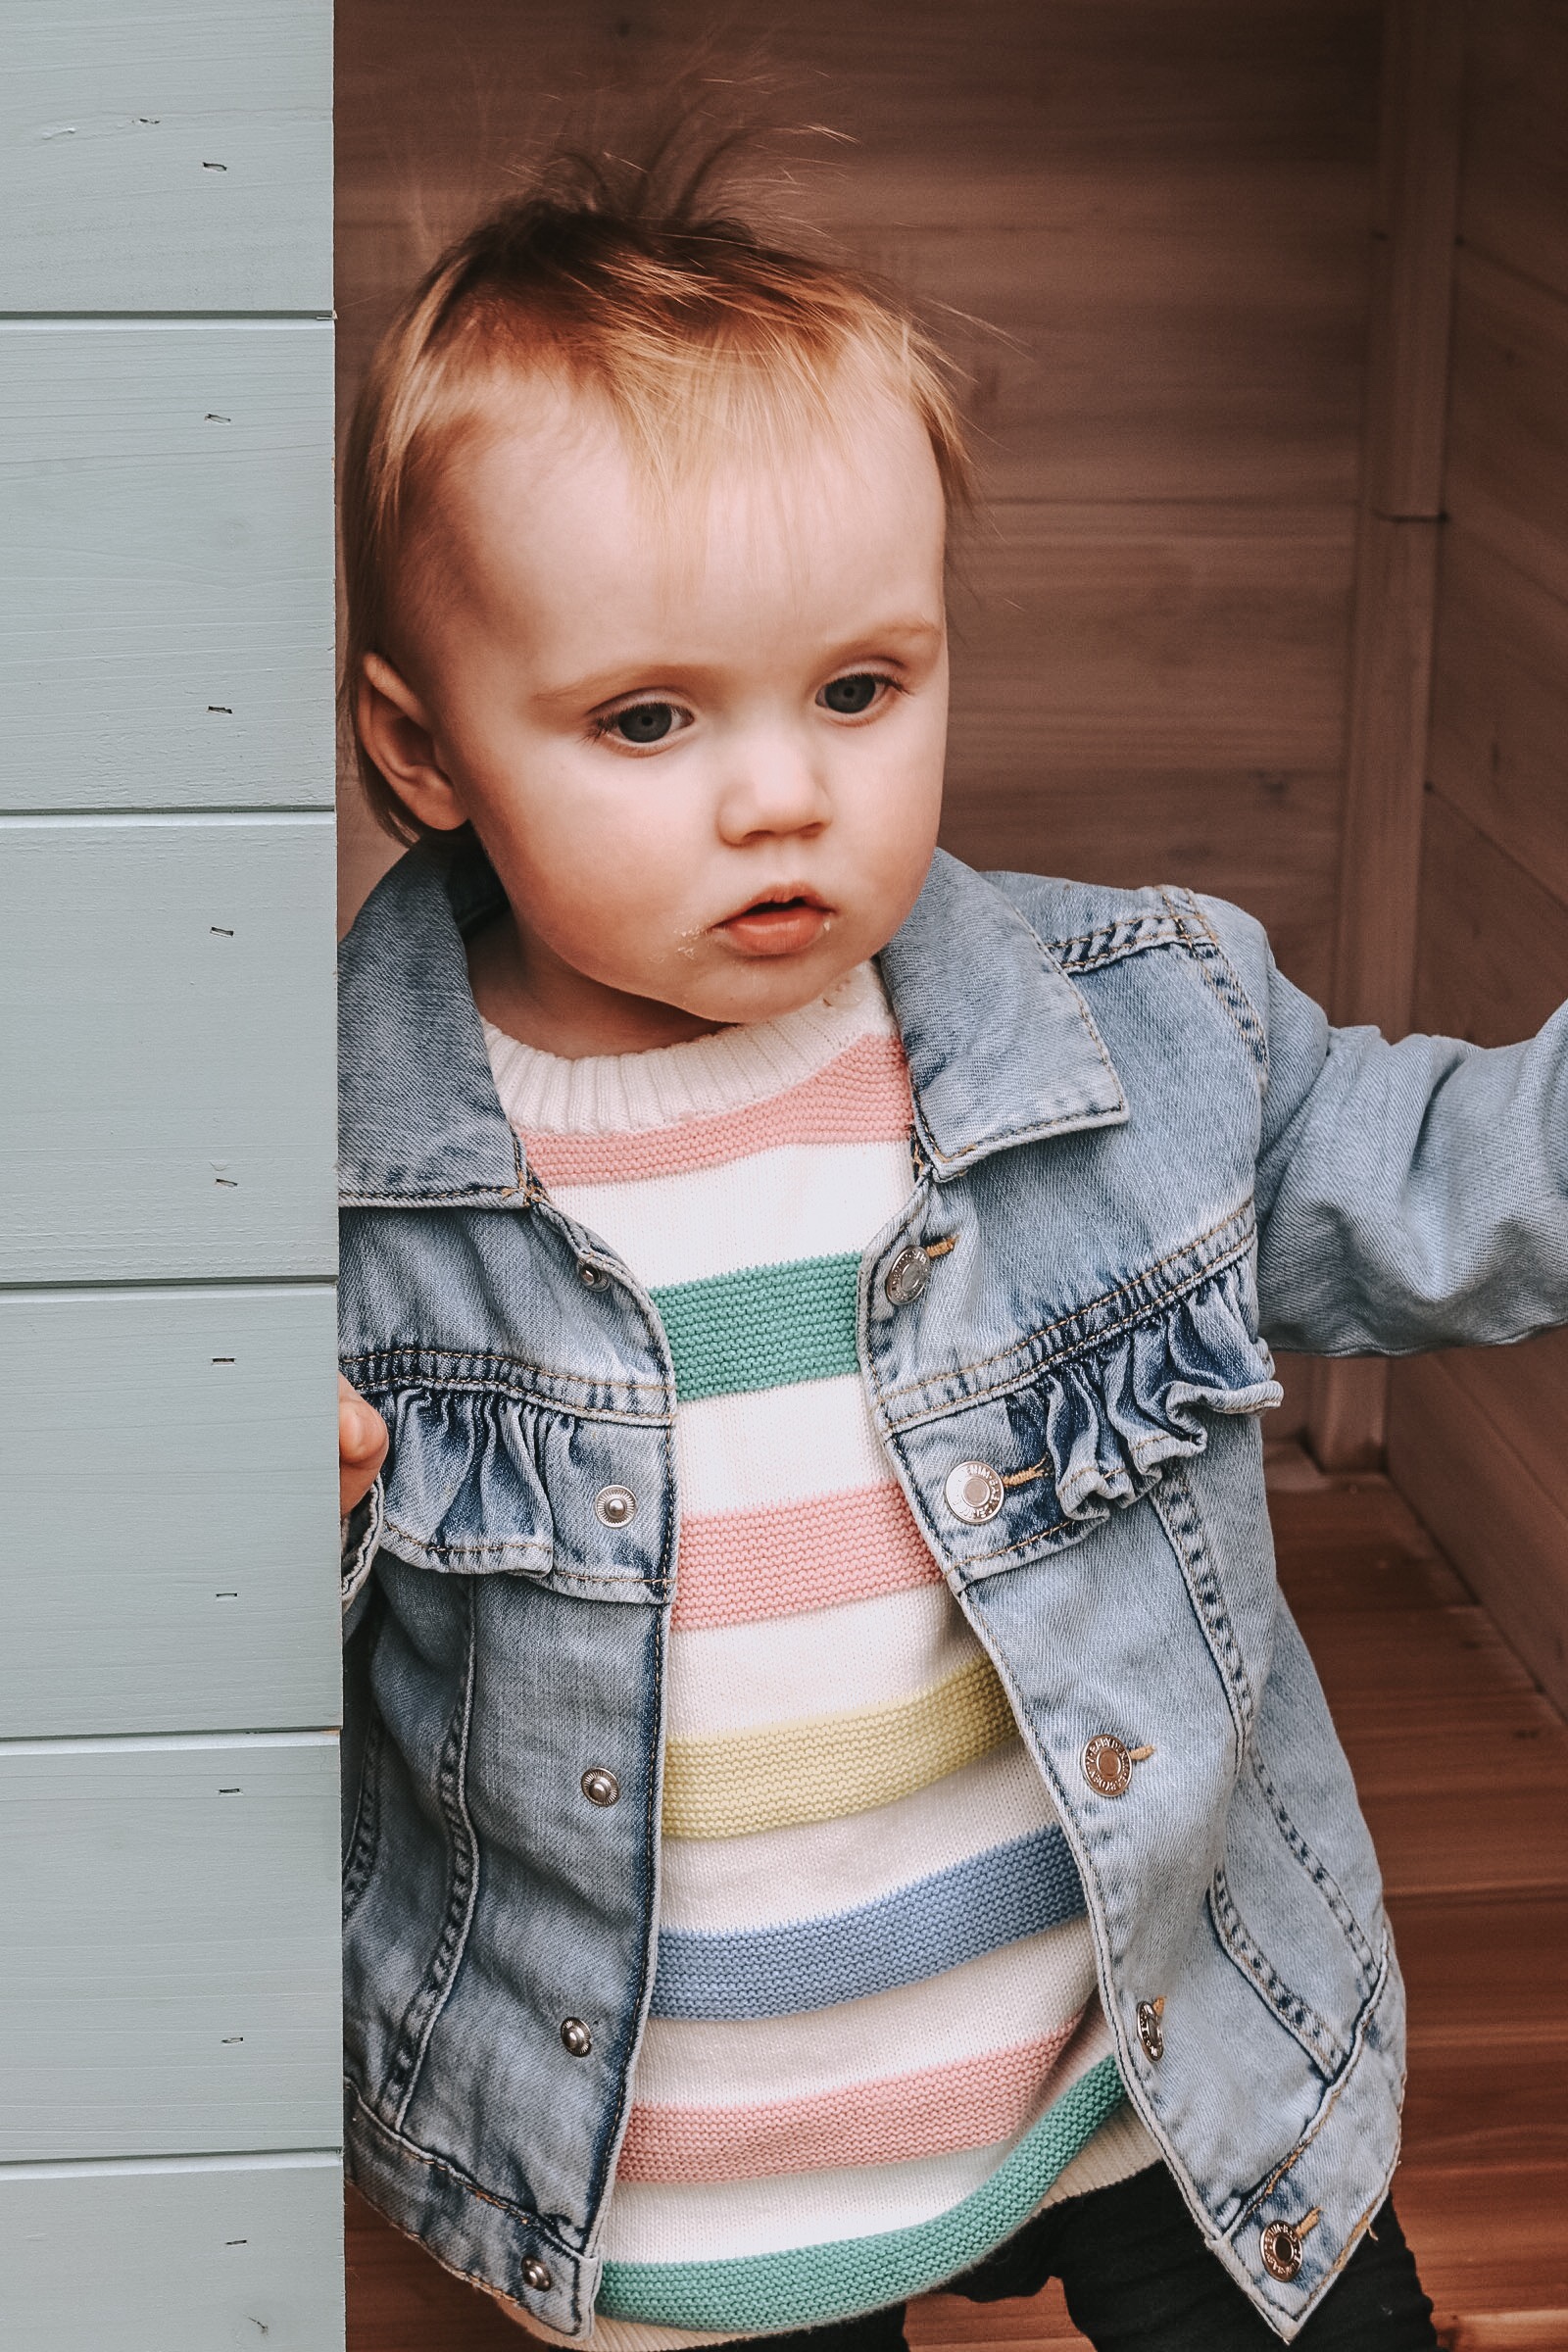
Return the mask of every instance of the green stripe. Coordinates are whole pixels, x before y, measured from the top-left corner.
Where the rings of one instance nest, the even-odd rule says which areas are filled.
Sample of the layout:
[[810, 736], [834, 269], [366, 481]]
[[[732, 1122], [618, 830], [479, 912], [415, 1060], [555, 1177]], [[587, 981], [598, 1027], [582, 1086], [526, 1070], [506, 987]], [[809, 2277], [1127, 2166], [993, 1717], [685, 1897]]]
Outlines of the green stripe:
[[678, 1399], [683, 1402], [841, 1376], [858, 1370], [857, 1331], [858, 1256], [849, 1253], [759, 1267], [653, 1290], [652, 1296], [662, 1317], [674, 1361]]
[[816, 2326], [910, 2299], [961, 2275], [1005, 2241], [1040, 2205], [1057, 2177], [1125, 2097], [1114, 2057], [1105, 2057], [1053, 2103], [982, 2186], [946, 2213], [918, 2226], [787, 2252], [716, 2261], [667, 2264], [606, 2262], [598, 2308], [607, 2317], [690, 2329], [743, 2333]]

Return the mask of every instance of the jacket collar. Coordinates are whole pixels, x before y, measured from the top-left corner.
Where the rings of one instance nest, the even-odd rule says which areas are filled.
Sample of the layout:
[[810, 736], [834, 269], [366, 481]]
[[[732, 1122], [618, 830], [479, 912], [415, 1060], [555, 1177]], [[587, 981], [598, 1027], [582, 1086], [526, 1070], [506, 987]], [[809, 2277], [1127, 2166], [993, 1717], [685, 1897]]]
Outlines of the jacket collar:
[[[497, 1205], [515, 1199], [527, 1181], [520, 1149], [499, 1102], [466, 971], [465, 938], [501, 904], [500, 885], [477, 844], [464, 837], [455, 849], [418, 848], [399, 862], [369, 897], [340, 953], [340, 1190], [346, 1203], [444, 1202]], [[939, 851], [915, 908], [878, 959], [909, 1065], [918, 1138], [939, 1181], [1004, 1147], [1125, 1121], [1128, 1110], [1120, 1083], [1080, 993], [1009, 899], [995, 884]]]

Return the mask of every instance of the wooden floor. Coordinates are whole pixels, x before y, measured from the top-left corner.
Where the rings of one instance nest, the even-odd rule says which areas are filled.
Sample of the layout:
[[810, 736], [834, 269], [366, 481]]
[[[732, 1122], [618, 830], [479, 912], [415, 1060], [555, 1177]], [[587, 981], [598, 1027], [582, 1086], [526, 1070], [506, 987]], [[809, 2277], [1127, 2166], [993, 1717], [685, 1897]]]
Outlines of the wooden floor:
[[[1321, 1671], [1380, 1851], [1410, 1999], [1411, 2052], [1406, 2149], [1395, 2193], [1450, 2352], [1568, 2352], [1568, 1727], [1538, 1690], [1396, 1493], [1382, 1479], [1323, 1480], [1294, 1450], [1280, 1449], [1271, 1482], [1282, 1580]], [[350, 2198], [348, 2352], [519, 2352], [519, 2330]], [[1081, 2345], [1054, 2289], [1035, 2300], [980, 2307], [935, 2295], [911, 2310], [908, 2334], [916, 2347]]]

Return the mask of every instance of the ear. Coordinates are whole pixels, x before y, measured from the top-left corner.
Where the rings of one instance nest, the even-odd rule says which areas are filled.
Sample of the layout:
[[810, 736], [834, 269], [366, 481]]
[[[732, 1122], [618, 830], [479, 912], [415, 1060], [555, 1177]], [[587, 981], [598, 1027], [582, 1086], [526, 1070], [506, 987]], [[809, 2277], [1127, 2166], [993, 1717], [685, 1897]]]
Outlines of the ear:
[[431, 722], [423, 704], [400, 673], [380, 656], [369, 652], [364, 658], [354, 696], [355, 726], [360, 742], [388, 785], [416, 818], [432, 830], [454, 830], [467, 821], [467, 814], [440, 762]]

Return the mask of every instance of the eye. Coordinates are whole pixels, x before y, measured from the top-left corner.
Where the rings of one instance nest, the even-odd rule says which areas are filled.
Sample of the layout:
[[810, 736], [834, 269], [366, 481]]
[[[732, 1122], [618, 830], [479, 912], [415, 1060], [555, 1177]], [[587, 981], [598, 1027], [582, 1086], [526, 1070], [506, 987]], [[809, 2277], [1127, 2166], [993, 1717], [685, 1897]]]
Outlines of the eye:
[[826, 684], [815, 697], [818, 704], [838, 715], [857, 716], [864, 714], [873, 705], [882, 691], [892, 687], [893, 681], [876, 673], [858, 672], [839, 677]]
[[667, 702], [650, 701], [629, 706], [612, 713], [600, 722], [600, 732], [637, 748], [652, 746], [665, 739], [676, 730], [679, 714], [675, 706]]

